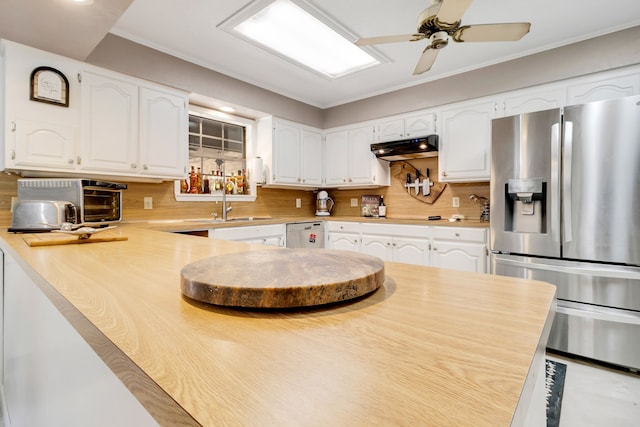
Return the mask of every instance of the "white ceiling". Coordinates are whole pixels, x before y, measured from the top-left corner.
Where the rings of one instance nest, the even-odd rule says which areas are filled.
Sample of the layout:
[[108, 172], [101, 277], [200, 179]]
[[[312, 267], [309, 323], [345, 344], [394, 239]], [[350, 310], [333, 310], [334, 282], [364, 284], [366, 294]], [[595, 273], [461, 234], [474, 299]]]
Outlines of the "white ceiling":
[[[217, 28], [218, 24], [252, 1], [243, 0], [94, 0], [92, 5], [84, 6], [72, 5], [71, 0], [0, 0], [0, 37], [81, 60], [85, 59], [108, 32], [317, 107], [326, 108], [403, 88], [605, 34], [640, 25], [640, 1], [636, 0], [474, 0], [462, 18], [462, 25], [526, 21], [532, 23], [531, 32], [518, 42], [486, 43], [451, 43], [439, 54], [433, 69], [417, 77], [411, 74], [427, 41], [381, 45], [375, 46], [390, 62], [334, 80], [327, 79], [256, 47]], [[417, 16], [429, 4], [427, 0], [296, 0], [305, 1], [333, 18], [357, 37], [365, 37], [414, 33], [417, 26]]]
[[[427, 41], [377, 45], [376, 49], [391, 61], [335, 80], [329, 80], [231, 35], [216, 26], [247, 4], [249, 0], [135, 0], [110, 31], [115, 34], [261, 87], [321, 108], [325, 108], [437, 79], [454, 74], [538, 52], [622, 29], [640, 25], [640, 0], [610, 0], [606, 2], [589, 0], [473, 0], [462, 19], [462, 25], [509, 22], [532, 22], [531, 32], [518, 42], [467, 43], [450, 43], [439, 55], [432, 69], [418, 77], [411, 74]], [[428, 5], [428, 0], [305, 0], [310, 4], [330, 16], [358, 37], [413, 33], [417, 28], [417, 16]]]

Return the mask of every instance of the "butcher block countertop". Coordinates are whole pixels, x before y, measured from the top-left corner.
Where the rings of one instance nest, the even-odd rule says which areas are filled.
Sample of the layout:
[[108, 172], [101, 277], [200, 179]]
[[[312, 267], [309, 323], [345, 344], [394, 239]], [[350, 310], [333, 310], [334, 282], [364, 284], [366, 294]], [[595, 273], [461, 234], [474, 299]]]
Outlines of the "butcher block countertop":
[[385, 262], [385, 283], [370, 295], [345, 303], [306, 309], [248, 310], [209, 306], [180, 295], [181, 268], [203, 258], [252, 250], [277, 250], [281, 249], [158, 231], [125, 224], [112, 231], [128, 238], [124, 241], [38, 247], [28, 247], [22, 235], [0, 231], [0, 248], [14, 257], [50, 299], [161, 425], [306, 426], [424, 425], [445, 426], [520, 426], [527, 412], [535, 375], [534, 362], [542, 354], [555, 309], [555, 286], [541, 282]]

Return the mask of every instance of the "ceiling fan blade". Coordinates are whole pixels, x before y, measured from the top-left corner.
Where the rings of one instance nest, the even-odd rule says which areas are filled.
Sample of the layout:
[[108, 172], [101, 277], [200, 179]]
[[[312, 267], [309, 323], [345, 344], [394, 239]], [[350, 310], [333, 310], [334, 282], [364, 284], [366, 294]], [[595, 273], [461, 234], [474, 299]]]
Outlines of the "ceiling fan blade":
[[451, 37], [456, 42], [479, 42], [502, 41], [514, 41], [519, 40], [530, 31], [531, 23], [507, 23], [505, 24], [491, 24], [464, 26], [460, 27]]
[[409, 34], [389, 36], [384, 36], [365, 38], [361, 38], [355, 41], [355, 45], [362, 46], [376, 44], [391, 43], [412, 41], [416, 41], [424, 39], [426, 35], [417, 33], [418, 34]]
[[453, 24], [461, 20], [462, 16], [470, 5], [473, 0], [442, 0], [441, 5], [436, 15], [437, 20], [441, 23]]
[[429, 45], [423, 52], [413, 72], [413, 75], [418, 75], [430, 70], [439, 52], [439, 49], [432, 49]]

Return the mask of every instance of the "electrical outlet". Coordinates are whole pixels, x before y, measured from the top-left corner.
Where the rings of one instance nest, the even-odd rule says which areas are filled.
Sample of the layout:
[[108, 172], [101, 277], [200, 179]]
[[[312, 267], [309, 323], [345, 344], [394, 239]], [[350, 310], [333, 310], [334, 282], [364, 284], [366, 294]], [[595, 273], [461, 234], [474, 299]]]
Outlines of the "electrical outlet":
[[460, 205], [460, 198], [458, 197], [453, 197], [452, 200], [452, 206], [456, 208], [458, 208]]
[[296, 198], [296, 208], [301, 208], [301, 200], [300, 198]]
[[357, 207], [358, 205], [358, 199], [356, 198], [351, 198], [351, 207]]
[[12, 213], [17, 202], [17, 197], [11, 197], [11, 208], [10, 210]]
[[153, 208], [153, 204], [152, 197], [144, 197], [144, 209], [151, 209]]

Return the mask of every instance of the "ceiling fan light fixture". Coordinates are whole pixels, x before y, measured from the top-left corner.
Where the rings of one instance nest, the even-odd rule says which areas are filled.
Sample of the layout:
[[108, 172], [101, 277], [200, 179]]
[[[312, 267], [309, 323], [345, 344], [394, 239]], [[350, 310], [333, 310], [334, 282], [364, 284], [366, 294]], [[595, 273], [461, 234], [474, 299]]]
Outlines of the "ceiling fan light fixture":
[[337, 25], [330, 25], [327, 18], [319, 14], [312, 14], [290, 0], [281, 0], [269, 1], [259, 0], [252, 3], [218, 26], [233, 34], [244, 38], [259, 46], [331, 78], [336, 78], [381, 63], [381, 61], [354, 44], [342, 34], [332, 27]]

